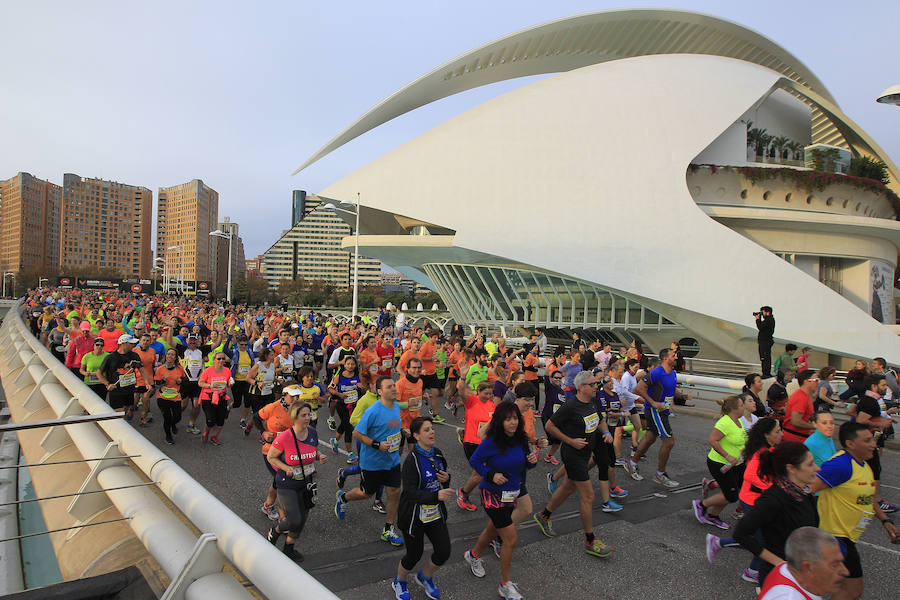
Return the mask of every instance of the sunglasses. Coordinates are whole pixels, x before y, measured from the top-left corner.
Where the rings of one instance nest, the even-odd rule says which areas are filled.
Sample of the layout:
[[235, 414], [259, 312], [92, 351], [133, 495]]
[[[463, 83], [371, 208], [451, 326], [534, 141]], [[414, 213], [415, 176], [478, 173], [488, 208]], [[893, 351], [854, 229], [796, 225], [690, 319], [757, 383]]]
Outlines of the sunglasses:
[[216, 361], [222, 361], [227, 360], [223, 357], [218, 357], [220, 358], [215, 358]]
[[97, 346], [102, 346], [105, 344], [102, 342], [98, 342], [93, 345]]

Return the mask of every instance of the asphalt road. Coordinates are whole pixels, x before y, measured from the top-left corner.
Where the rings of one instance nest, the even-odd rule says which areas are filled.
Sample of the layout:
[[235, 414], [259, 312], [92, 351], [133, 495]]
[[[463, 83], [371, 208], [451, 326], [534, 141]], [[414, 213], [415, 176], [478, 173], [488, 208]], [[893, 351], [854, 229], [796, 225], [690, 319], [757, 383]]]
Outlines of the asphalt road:
[[[694, 409], [673, 419], [677, 442], [667, 471], [681, 486], [668, 491], [651, 481], [657, 454], [653, 448], [641, 469], [647, 477], [643, 482], [632, 481], [622, 469], [617, 469], [618, 483], [629, 491], [624, 510], [615, 514], [601, 513], [599, 495], [595, 503], [594, 530], [599, 538], [616, 549], [609, 559], [596, 559], [583, 553], [583, 536], [575, 498], [570, 498], [554, 514], [554, 525], [560, 536], [546, 539], [531, 520], [519, 527], [520, 542], [514, 557], [512, 577], [526, 598], [543, 600], [552, 598], [593, 599], [640, 597], [644, 600], [687, 598], [722, 599], [754, 599], [754, 586], [739, 579], [751, 556], [739, 548], [723, 550], [714, 566], [705, 559], [704, 537], [707, 532], [728, 535], [724, 531], [697, 523], [690, 510], [690, 500], [699, 496], [699, 483], [705, 472], [706, 441], [713, 420]], [[390, 583], [403, 552], [378, 539], [383, 520], [367, 500], [349, 504], [347, 518], [340, 522], [333, 514], [336, 469], [346, 465], [345, 456], [330, 453], [328, 463], [319, 466], [319, 500], [296, 548], [306, 556], [301, 566], [345, 600], [393, 598]], [[271, 522], [259, 511], [270, 481], [256, 433], [246, 438], [238, 428], [238, 417], [233, 414], [226, 425], [221, 447], [201, 444], [199, 437], [184, 432], [184, 420], [174, 446], [165, 444], [158, 414], [156, 421], [142, 432], [263, 536]], [[487, 521], [483, 511], [465, 512], [448, 503], [453, 550], [450, 561], [438, 571], [435, 579], [445, 599], [496, 598], [500, 566], [491, 551], [485, 557], [487, 577], [476, 580], [461, 557], [473, 543]], [[889, 544], [881, 527], [876, 523], [865, 533], [859, 546], [866, 580], [866, 599], [898, 598], [895, 575], [900, 567], [900, 547]], [[470, 471], [452, 425], [438, 426], [437, 444], [449, 459], [453, 488], [462, 484]], [[883, 457], [885, 498], [900, 504], [900, 454], [888, 449]], [[537, 468], [529, 472], [528, 487], [537, 511], [548, 499], [545, 477], [552, 467], [541, 460]], [[331, 436], [323, 419], [317, 428], [323, 441]], [[410, 583], [412, 598], [425, 598], [424, 591]], [[358, 479], [350, 478], [344, 489], [350, 489]]]

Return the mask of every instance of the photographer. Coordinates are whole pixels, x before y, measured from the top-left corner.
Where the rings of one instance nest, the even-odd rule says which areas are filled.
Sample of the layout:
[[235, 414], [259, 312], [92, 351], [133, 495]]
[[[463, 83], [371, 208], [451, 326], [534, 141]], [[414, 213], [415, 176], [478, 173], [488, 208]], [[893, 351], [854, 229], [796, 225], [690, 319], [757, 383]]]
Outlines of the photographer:
[[757, 338], [762, 375], [763, 379], [771, 377], [771, 350], [774, 340], [775, 320], [773, 316], [772, 308], [768, 306], [762, 306], [759, 312], [754, 312], [758, 334]]

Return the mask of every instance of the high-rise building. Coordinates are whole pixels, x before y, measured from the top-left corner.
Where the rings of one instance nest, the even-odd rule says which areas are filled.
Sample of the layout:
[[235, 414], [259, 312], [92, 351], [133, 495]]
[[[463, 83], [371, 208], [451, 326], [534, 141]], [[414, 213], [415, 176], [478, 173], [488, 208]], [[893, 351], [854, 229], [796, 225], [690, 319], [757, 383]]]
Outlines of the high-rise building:
[[[215, 273], [217, 240], [208, 234], [216, 228], [218, 220], [218, 192], [196, 179], [189, 182], [171, 187], [158, 188], [157, 245], [156, 255], [165, 262], [168, 254], [168, 272], [171, 280], [198, 281], [214, 281]], [[170, 252], [171, 247], [178, 247]]]
[[261, 277], [265, 262], [264, 255], [259, 255], [253, 258], [245, 260], [246, 272], [247, 277], [254, 276]]
[[[353, 252], [341, 248], [341, 240], [352, 233], [351, 227], [332, 209], [325, 208], [322, 200], [317, 195], [305, 195], [302, 218], [282, 235], [263, 255], [262, 276], [268, 281], [270, 288], [276, 288], [281, 280], [302, 278], [307, 281], [324, 281], [343, 289], [351, 288], [353, 279]], [[359, 285], [381, 285], [381, 261], [360, 256], [359, 265]]]
[[292, 206], [291, 227], [295, 226], [303, 217], [305, 211], [306, 193], [304, 190], [293, 190], [292, 195]]
[[217, 256], [214, 288], [216, 295], [224, 295], [227, 289], [229, 244], [231, 249], [231, 267], [232, 285], [237, 279], [246, 278], [246, 265], [243, 242], [239, 234], [239, 224], [230, 221], [230, 217], [224, 217], [223, 221], [218, 223], [217, 230], [232, 235], [232, 239], [217, 237]]
[[33, 176], [28, 173], [20, 172], [15, 176], [0, 183], [0, 268], [4, 272], [8, 271], [17, 272], [24, 270], [46, 270], [48, 275], [56, 272], [59, 262], [59, 215], [62, 190], [60, 186]]

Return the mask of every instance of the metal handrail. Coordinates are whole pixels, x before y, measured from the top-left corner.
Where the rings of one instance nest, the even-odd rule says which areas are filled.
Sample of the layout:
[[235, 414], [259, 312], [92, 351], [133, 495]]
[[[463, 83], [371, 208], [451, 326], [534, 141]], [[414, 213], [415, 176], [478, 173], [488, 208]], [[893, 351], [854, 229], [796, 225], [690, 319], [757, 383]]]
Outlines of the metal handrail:
[[[213, 541], [218, 552], [252, 583], [262, 596], [271, 600], [335, 600], [335, 595], [270, 543], [128, 423], [119, 419], [95, 422], [92, 428], [85, 425], [62, 425], [83, 456], [101, 456], [112, 439], [122, 454], [132, 456], [129, 461], [150, 480], [201, 534], [199, 540], [169, 508], [148, 488], [111, 489], [141, 482], [130, 467], [110, 467], [98, 473], [97, 482], [124, 516], [130, 517], [129, 523], [137, 536], [174, 583], [162, 598], [207, 597], [211, 594], [227, 600], [252, 597], [233, 574], [206, 571], [192, 578], [191, 571], [195, 564], [210, 564], [205, 554]], [[74, 398], [89, 415], [107, 414], [110, 407], [38, 342], [24, 324], [17, 304], [5, 317], [0, 333], [6, 336], [0, 348], [15, 348], [20, 361], [36, 384], [34, 392], [40, 392], [58, 415], [66, 411], [67, 398]], [[177, 583], [179, 589], [170, 594]], [[54, 377], [47, 379], [47, 371]]]

